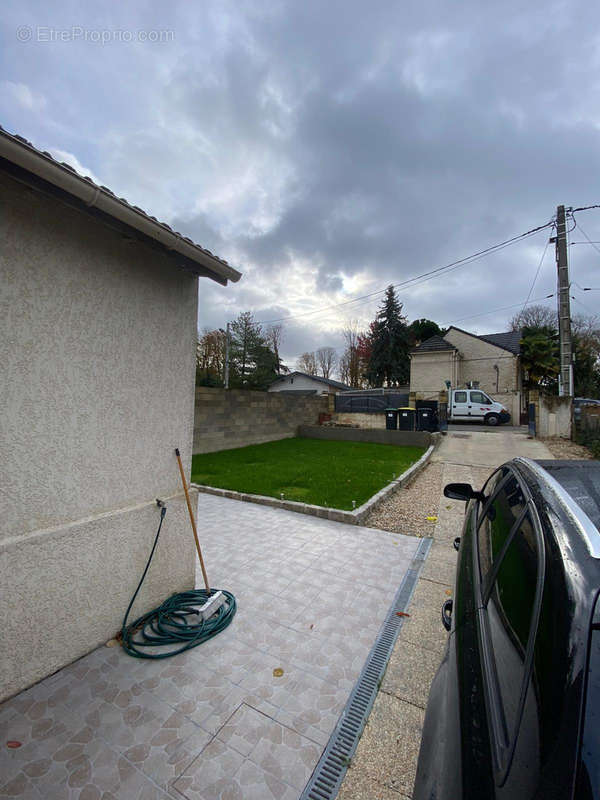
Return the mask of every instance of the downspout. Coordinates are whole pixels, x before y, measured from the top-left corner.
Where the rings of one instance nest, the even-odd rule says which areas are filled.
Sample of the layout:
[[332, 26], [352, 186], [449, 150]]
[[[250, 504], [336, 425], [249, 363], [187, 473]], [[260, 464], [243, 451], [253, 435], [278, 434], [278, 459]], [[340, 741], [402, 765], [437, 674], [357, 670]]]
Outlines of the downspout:
[[494, 364], [494, 369], [496, 373], [496, 386], [495, 391], [497, 395], [499, 391], [499, 368], [498, 364]]

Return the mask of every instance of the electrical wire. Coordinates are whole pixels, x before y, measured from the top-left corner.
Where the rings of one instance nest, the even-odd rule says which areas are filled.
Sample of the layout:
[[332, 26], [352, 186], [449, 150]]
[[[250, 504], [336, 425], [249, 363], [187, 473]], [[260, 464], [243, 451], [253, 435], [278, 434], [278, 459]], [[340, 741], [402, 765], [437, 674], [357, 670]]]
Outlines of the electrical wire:
[[538, 277], [546, 255], [550, 241], [550, 237], [547, 241], [545, 246], [530, 288], [526, 300], [523, 304], [522, 311], [524, 310], [526, 305], [529, 303], [531, 295], [535, 286]]
[[[552, 220], [543, 225], [536, 227], [516, 236], [440, 267], [434, 269], [391, 285], [395, 289], [405, 287], [411, 284], [416, 285], [430, 279], [436, 275], [448, 272], [512, 245], [529, 237], [555, 224]], [[346, 306], [364, 300], [370, 302], [372, 298], [384, 293], [388, 287], [336, 304], [318, 309], [278, 318], [256, 322], [255, 325], [267, 325], [316, 314]]]
[[[225, 590], [221, 590], [226, 597], [226, 602], [208, 620], [203, 620], [198, 610], [216, 590], [212, 589], [210, 593], [202, 589], [174, 594], [165, 600], [161, 605], [127, 625], [127, 621], [132, 607], [146, 577], [157, 546], [167, 509], [163, 504], [161, 508], [160, 520], [152, 549], [141, 578], [128, 606], [122, 625], [121, 634], [121, 643], [124, 650], [133, 657], [151, 659], [163, 659], [196, 647], [224, 630], [231, 622], [236, 612], [236, 602], [233, 594]], [[145, 648], [159, 648], [165, 646], [176, 646], [166, 652], [151, 651]], [[192, 623], [188, 620], [195, 617], [199, 620]]]
[[600, 255], [600, 249], [597, 245], [596, 242], [592, 241], [586, 233], [584, 229], [579, 225], [579, 229], [584, 236], [588, 243], [593, 246], [593, 247]]

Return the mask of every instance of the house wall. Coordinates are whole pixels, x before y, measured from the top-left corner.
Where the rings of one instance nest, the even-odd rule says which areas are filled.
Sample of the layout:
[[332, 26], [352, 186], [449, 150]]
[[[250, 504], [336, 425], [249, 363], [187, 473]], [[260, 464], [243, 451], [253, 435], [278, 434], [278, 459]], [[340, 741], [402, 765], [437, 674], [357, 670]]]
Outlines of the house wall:
[[315, 381], [306, 376], [287, 376], [268, 388], [268, 392], [294, 391], [305, 390], [313, 390], [320, 394], [325, 393], [329, 391], [334, 392], [338, 390], [335, 387], [327, 385], [319, 381]]
[[450, 380], [454, 386], [458, 379], [458, 369], [455, 352], [446, 350], [411, 354], [410, 373], [410, 392], [420, 393], [427, 398], [431, 397], [436, 399], [439, 392], [445, 389], [445, 381]]
[[[518, 390], [518, 358], [509, 352], [470, 335], [451, 328], [445, 335], [445, 339], [458, 348], [460, 354], [459, 385], [463, 385], [469, 381], [479, 381], [481, 389], [494, 396], [498, 393], [514, 391]], [[498, 365], [498, 391], [496, 387], [497, 374], [494, 365]]]
[[193, 449], [193, 454], [212, 452], [297, 436], [298, 426], [306, 424], [317, 424], [320, 413], [327, 413], [329, 409], [329, 399], [327, 395], [296, 396], [287, 394], [242, 390], [226, 390], [217, 388], [197, 387], [196, 398]]
[[150, 552], [159, 518], [155, 497], [169, 500], [160, 547], [133, 613], [141, 614], [170, 594], [194, 586], [194, 549], [173, 448], [179, 446], [189, 473], [193, 427], [197, 291], [197, 279], [177, 269], [167, 255], [125, 237], [87, 215], [32, 190], [0, 172], [0, 280], [3, 288], [0, 310], [0, 359], [3, 366], [2, 397], [3, 419], [0, 428], [2, 527], [0, 534], [1, 613], [4, 640], [0, 699], [7, 697], [79, 657], [115, 635]]

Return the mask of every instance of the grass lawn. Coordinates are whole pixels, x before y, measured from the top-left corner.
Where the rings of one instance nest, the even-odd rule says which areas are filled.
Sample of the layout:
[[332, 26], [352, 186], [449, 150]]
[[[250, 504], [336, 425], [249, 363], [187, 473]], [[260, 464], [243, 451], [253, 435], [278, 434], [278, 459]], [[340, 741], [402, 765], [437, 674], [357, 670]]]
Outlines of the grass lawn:
[[192, 459], [192, 482], [227, 489], [279, 498], [283, 491], [285, 499], [350, 510], [354, 499], [358, 507], [393, 479], [393, 473], [397, 477], [425, 453], [425, 448], [301, 438], [291, 438], [258, 445], [211, 453], [194, 455]]

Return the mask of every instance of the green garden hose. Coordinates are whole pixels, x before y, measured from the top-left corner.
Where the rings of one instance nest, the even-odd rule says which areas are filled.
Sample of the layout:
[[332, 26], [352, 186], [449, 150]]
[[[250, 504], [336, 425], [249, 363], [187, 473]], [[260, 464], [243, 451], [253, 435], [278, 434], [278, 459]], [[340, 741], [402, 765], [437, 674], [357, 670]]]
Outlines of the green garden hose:
[[[236, 602], [233, 594], [221, 589], [227, 601], [207, 620], [202, 619], [198, 609], [216, 590], [209, 591], [202, 589], [174, 594], [165, 600], [161, 605], [127, 625], [129, 614], [146, 576], [156, 548], [167, 509], [161, 501], [156, 501], [161, 508], [160, 521], [152, 549], [144, 571], [127, 609], [122, 625], [121, 636], [122, 648], [130, 655], [138, 658], [159, 659], [166, 658], [197, 646], [223, 631], [231, 622], [236, 612]], [[179, 648], [171, 649], [167, 652], [156, 652], [148, 649], [179, 644]], [[198, 616], [198, 621], [190, 624], [189, 620], [190, 616]]]

